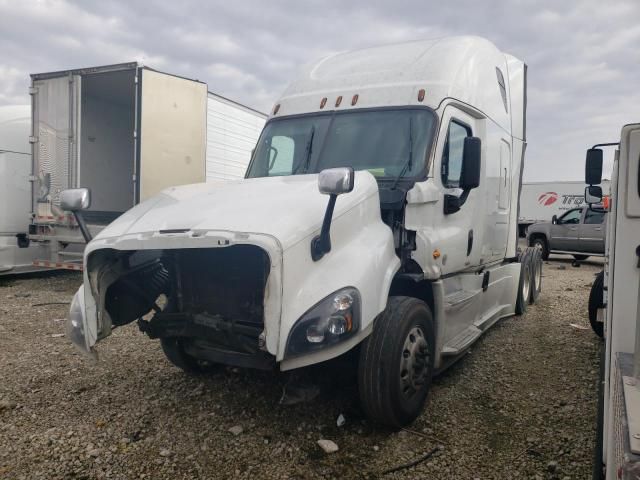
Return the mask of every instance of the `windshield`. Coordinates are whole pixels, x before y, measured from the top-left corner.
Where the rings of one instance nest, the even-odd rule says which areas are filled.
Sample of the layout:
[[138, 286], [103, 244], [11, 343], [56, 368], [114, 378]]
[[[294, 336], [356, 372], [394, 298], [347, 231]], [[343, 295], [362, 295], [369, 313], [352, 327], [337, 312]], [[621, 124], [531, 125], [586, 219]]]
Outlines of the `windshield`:
[[367, 170], [379, 178], [398, 178], [423, 176], [425, 172], [427, 155], [431, 144], [435, 123], [435, 115], [431, 110], [424, 108], [417, 109], [374, 110], [311, 115], [273, 120], [267, 124], [259, 140], [247, 177], [283, 176], [318, 172], [327, 168], [351, 166], [356, 170]]

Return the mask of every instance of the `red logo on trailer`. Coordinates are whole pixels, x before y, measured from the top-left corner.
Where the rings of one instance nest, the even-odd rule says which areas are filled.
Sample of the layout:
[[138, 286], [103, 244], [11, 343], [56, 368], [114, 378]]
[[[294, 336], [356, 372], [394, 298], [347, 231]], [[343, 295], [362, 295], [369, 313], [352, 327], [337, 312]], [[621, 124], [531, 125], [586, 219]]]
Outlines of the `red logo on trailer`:
[[548, 192], [541, 194], [538, 198], [538, 203], [539, 203], [544, 206], [548, 206], [553, 204], [554, 203], [558, 200], [558, 194], [555, 192]]

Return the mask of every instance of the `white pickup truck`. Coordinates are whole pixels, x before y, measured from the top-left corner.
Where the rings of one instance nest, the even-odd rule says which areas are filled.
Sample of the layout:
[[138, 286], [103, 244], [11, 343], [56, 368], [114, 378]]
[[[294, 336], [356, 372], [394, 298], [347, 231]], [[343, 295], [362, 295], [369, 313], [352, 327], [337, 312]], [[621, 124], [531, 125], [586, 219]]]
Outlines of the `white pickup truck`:
[[[517, 251], [517, 211], [525, 141], [526, 65], [485, 40], [477, 37], [454, 37], [367, 49], [330, 56], [304, 70], [278, 100], [261, 135], [244, 180], [169, 188], [127, 211], [90, 242], [85, 251], [84, 283], [72, 301], [68, 330], [69, 338], [88, 353], [117, 326], [135, 321], [152, 338], [159, 338], [169, 360], [185, 370], [197, 369], [205, 362], [260, 368], [290, 370], [326, 361], [357, 348], [359, 389], [363, 410], [375, 421], [396, 427], [407, 424], [420, 415], [434, 373], [451, 364], [497, 320], [523, 311], [539, 294], [542, 263], [539, 250]], [[80, 217], [90, 198], [86, 188], [63, 193], [62, 205]]]

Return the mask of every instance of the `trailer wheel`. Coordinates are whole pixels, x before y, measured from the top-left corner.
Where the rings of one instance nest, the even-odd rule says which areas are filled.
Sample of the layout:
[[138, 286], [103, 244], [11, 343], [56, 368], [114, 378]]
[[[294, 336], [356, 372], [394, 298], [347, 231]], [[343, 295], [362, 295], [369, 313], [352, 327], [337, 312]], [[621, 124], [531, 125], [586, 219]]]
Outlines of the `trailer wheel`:
[[530, 246], [534, 248], [539, 248], [541, 251], [541, 256], [542, 260], [547, 261], [549, 257], [549, 247], [547, 241], [544, 237], [539, 236], [535, 237], [531, 240]]
[[212, 368], [212, 364], [198, 359], [186, 353], [181, 340], [175, 337], [170, 337], [166, 338], [160, 338], [162, 349], [165, 355], [170, 362], [177, 367], [188, 373], [202, 373], [210, 371]]
[[519, 261], [521, 266], [520, 279], [518, 287], [515, 309], [516, 315], [521, 315], [525, 313], [527, 309], [527, 305], [530, 303], [531, 295], [532, 271], [531, 266], [532, 264], [531, 259], [534, 248], [527, 248], [521, 253]]
[[541, 292], [542, 284], [542, 271], [543, 267], [542, 254], [541, 250], [538, 248], [533, 248], [531, 256], [531, 292], [530, 303], [532, 304], [536, 302]]
[[426, 401], [433, 375], [435, 348], [435, 338], [432, 313], [426, 303], [416, 298], [397, 296], [390, 297], [386, 309], [376, 318], [372, 334], [362, 344], [359, 361], [358, 382], [361, 405], [367, 417], [378, 423], [395, 428], [399, 428], [409, 424], [420, 415]]
[[588, 315], [591, 326], [595, 334], [602, 338], [604, 334], [604, 323], [597, 320], [597, 310], [604, 307], [603, 301], [604, 275], [604, 270], [597, 275], [591, 288], [589, 297], [588, 308]]

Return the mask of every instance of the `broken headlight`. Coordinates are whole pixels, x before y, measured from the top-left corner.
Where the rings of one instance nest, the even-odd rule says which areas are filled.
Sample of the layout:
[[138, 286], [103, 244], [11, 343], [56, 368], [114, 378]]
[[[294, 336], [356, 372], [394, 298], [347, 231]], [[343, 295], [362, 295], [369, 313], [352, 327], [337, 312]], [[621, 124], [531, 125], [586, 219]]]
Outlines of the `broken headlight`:
[[312, 352], [343, 341], [349, 338], [359, 330], [360, 324], [360, 295], [355, 288], [349, 287], [337, 291], [327, 297], [306, 312], [294, 325], [288, 339], [286, 351], [286, 356], [289, 357]]

